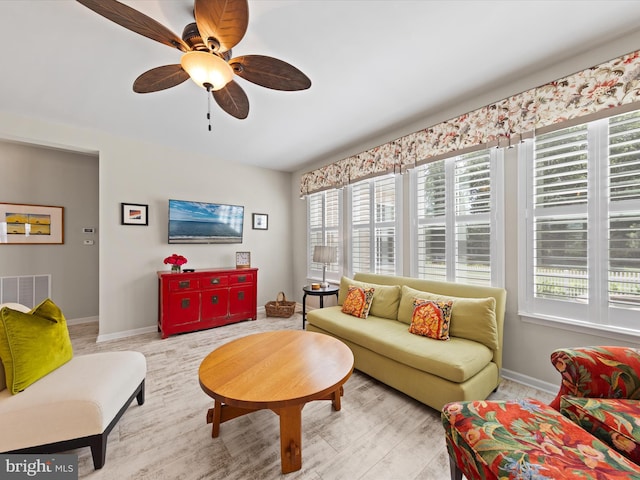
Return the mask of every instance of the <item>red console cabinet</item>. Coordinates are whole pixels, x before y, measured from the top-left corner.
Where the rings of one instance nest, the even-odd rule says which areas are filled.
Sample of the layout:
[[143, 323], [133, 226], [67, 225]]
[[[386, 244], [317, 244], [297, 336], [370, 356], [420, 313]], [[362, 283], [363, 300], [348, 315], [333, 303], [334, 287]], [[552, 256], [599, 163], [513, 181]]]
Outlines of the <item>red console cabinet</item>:
[[159, 283], [159, 299], [158, 328], [163, 339], [174, 334], [199, 330], [220, 326], [248, 319], [257, 320], [257, 268], [236, 269], [211, 269], [182, 273], [157, 272]]

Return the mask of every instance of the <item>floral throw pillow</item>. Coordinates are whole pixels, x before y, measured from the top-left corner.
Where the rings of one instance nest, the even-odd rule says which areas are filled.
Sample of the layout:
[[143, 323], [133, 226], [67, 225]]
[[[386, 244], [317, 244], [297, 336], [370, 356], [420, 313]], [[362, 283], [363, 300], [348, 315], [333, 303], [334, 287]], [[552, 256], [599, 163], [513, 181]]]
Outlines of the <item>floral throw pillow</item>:
[[410, 323], [409, 332], [415, 334], [429, 337], [438, 340], [449, 340], [449, 331], [453, 301], [433, 301], [416, 298], [414, 301], [414, 307], [411, 324]]
[[342, 307], [342, 312], [360, 318], [367, 318], [371, 305], [375, 289], [372, 287], [363, 287], [349, 286], [348, 293]]

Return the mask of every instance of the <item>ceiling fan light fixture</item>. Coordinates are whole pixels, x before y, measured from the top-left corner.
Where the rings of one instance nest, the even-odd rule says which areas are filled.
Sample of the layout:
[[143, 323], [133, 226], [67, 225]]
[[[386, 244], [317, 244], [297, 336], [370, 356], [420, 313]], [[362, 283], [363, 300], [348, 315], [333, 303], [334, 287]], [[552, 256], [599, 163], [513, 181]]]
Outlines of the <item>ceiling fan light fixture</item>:
[[191, 51], [182, 55], [181, 62], [181, 66], [189, 75], [193, 81], [201, 87], [207, 88], [207, 84], [212, 86], [212, 90], [219, 90], [223, 88], [233, 79], [234, 73], [232, 69], [226, 61], [219, 57], [210, 53], [199, 51]]

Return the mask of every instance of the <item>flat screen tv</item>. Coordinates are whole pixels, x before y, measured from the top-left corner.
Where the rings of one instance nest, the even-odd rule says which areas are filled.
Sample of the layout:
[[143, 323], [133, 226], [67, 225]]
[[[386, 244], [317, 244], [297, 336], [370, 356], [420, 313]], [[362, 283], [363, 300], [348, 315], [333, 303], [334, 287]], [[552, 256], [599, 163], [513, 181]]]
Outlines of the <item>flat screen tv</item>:
[[169, 215], [168, 244], [174, 244], [178, 243], [187, 244], [238, 243], [242, 243], [243, 235], [244, 206], [177, 200], [169, 199]]

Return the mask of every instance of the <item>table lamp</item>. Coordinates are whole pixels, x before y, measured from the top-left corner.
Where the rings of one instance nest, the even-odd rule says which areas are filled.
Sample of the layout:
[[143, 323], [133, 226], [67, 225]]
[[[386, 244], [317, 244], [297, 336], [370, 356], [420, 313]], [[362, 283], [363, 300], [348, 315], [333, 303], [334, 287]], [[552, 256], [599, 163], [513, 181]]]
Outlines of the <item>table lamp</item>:
[[337, 247], [333, 246], [314, 246], [313, 261], [314, 262], [323, 264], [323, 271], [321, 287], [324, 288], [328, 287], [328, 282], [326, 282], [326, 265], [337, 262]]

